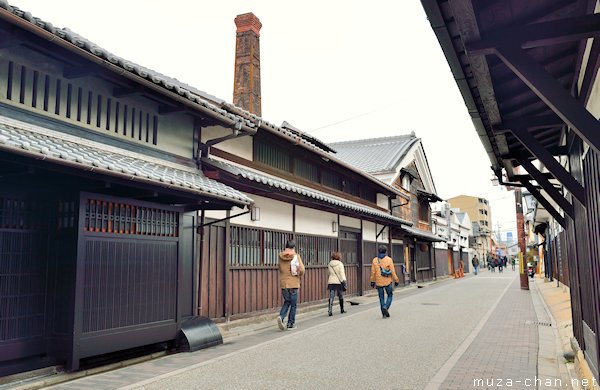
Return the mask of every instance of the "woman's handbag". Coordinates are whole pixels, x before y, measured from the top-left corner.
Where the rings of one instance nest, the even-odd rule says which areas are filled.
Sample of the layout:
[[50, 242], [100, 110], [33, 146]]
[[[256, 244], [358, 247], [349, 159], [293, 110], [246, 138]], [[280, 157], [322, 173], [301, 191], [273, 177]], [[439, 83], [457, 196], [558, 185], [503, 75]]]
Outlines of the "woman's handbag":
[[346, 291], [347, 289], [347, 281], [345, 280], [342, 281], [334, 267], [333, 266], [331, 267], [336, 276], [340, 282], [341, 287], [343, 291]]

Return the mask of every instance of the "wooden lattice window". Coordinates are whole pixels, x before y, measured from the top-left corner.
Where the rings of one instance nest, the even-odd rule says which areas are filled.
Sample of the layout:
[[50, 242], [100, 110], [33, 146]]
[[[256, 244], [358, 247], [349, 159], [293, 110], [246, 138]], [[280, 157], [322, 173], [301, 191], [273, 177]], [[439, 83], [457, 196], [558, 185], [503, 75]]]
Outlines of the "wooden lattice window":
[[323, 237], [304, 234], [296, 234], [297, 250], [301, 255], [305, 265], [319, 265], [323, 266], [328, 264], [330, 260], [331, 252], [337, 250], [337, 238], [333, 237]]
[[149, 236], [178, 237], [179, 219], [179, 214], [173, 211], [102, 200], [86, 199], [85, 214], [84, 231], [118, 234], [143, 235]]
[[31, 230], [40, 229], [43, 220], [38, 217], [43, 209], [41, 203], [28, 200], [5, 197], [0, 197], [0, 228], [7, 229]]
[[37, 109], [41, 113], [50, 114], [74, 121], [83, 126], [112, 133], [117, 136], [125, 137], [154, 145], [158, 144], [159, 116], [145, 109], [128, 104], [120, 99], [107, 96], [84, 84], [79, 85], [72, 80], [59, 78], [54, 75], [45, 73], [28, 66], [0, 58], [0, 91], [0, 99]]
[[230, 243], [231, 253], [230, 264], [233, 266], [274, 266], [278, 264], [278, 256], [285, 246], [286, 241], [292, 237], [290, 233], [249, 227], [237, 226], [232, 226]]

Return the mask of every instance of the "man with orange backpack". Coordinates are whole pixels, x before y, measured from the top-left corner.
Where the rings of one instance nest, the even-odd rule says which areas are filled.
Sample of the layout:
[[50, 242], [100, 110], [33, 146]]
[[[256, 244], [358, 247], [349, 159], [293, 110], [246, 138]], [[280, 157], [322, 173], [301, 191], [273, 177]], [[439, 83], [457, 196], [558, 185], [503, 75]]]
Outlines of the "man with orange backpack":
[[395, 272], [395, 269], [393, 259], [387, 255], [387, 246], [381, 244], [378, 249], [378, 256], [374, 258], [372, 262], [370, 282], [371, 282], [371, 287], [376, 287], [378, 292], [381, 310], [383, 318], [387, 318], [390, 317], [389, 310], [393, 297], [393, 289], [392, 282], [394, 282], [394, 286], [398, 286], [399, 282], [399, 279]]

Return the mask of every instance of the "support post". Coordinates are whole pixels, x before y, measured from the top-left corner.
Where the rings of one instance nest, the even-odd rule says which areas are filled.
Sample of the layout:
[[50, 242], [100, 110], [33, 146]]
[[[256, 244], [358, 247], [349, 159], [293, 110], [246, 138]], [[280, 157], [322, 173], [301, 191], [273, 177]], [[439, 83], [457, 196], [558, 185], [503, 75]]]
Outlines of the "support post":
[[524, 219], [522, 203], [522, 194], [521, 189], [517, 187], [514, 191], [516, 209], [516, 213], [519, 253], [520, 282], [520, 288], [524, 290], [529, 290], [529, 286], [528, 277], [526, 272], [526, 268], [524, 263], [526, 258], [526, 251], [525, 230]]

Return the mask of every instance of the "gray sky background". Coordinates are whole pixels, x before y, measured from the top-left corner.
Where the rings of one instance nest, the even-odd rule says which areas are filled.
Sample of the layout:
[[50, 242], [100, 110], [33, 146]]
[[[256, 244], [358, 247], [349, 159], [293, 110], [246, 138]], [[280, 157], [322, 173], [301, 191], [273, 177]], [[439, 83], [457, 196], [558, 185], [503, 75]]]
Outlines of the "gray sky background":
[[490, 162], [476, 133], [438, 42], [418, 0], [382, 0], [367, 2], [361, 0], [281, 1], [224, 0], [220, 1], [187, 0], [107, 0], [94, 2], [78, 0], [8, 0], [10, 4], [59, 27], [67, 27], [115, 54], [179, 80], [225, 100], [232, 101], [235, 45], [235, 15], [252, 11], [262, 22], [261, 49], [262, 117], [269, 122], [281, 124], [284, 120], [326, 142], [390, 136], [414, 132], [422, 139], [438, 195], [445, 199], [461, 194], [485, 197], [491, 201], [494, 230], [516, 230], [513, 193], [492, 185]]

